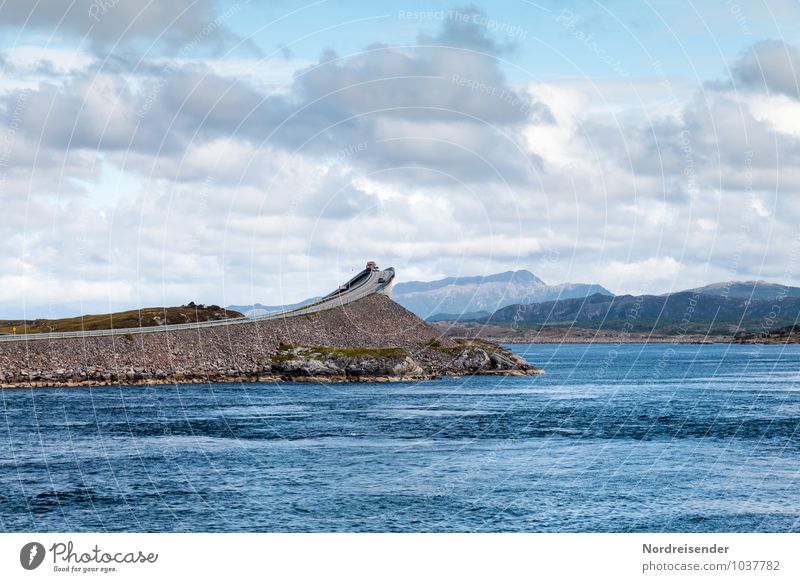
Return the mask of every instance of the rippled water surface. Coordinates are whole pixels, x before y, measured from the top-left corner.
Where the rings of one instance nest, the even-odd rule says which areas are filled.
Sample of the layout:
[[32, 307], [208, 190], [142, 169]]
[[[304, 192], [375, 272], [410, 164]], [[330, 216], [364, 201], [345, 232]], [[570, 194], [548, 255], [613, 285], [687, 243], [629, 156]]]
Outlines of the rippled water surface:
[[549, 373], [535, 378], [476, 377], [407, 384], [237, 384], [79, 389], [1, 390], [0, 529], [10, 531], [702, 531], [800, 531], [800, 346], [697, 346], [530, 345], [512, 348]]

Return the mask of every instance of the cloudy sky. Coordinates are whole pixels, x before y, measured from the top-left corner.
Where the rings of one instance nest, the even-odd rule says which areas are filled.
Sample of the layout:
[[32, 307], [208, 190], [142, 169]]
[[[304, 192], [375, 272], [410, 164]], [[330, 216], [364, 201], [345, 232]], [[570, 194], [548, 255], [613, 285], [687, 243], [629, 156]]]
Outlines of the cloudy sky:
[[800, 285], [800, 5], [793, 1], [585, 2], [508, 0], [500, 3], [278, 1], [6, 0], [0, 6], [0, 317], [63, 316], [142, 306], [205, 303], [284, 303], [327, 292], [370, 258], [398, 270], [398, 281], [529, 269], [548, 282], [597, 282], [618, 293], [660, 293], [730, 279], [763, 279]]

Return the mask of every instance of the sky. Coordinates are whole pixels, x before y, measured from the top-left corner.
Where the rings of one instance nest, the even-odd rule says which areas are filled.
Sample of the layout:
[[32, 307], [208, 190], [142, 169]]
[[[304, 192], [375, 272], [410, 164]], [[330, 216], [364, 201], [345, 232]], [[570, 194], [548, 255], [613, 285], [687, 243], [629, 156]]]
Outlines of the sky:
[[157, 305], [287, 303], [328, 292], [369, 260], [396, 268], [398, 282], [528, 269], [549, 283], [599, 283], [616, 293], [664, 293], [719, 281], [761, 279], [800, 286], [800, 5], [793, 1], [489, 2], [231, 1], [5, 0], [0, 11], [0, 318], [66, 316]]

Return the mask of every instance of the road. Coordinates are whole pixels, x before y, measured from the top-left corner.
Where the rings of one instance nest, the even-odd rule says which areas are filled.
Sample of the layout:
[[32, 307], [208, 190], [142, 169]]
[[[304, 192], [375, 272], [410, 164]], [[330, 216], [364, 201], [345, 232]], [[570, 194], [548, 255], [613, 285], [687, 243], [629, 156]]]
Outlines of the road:
[[0, 336], [0, 342], [14, 342], [49, 339], [76, 338], [162, 332], [169, 331], [198, 329], [208, 327], [217, 327], [233, 325], [249, 324], [267, 319], [280, 319], [305, 315], [343, 306], [375, 293], [387, 293], [395, 275], [392, 267], [382, 270], [373, 270], [365, 269], [331, 293], [314, 303], [290, 310], [271, 313], [252, 318], [245, 317], [222, 320], [170, 325], [104, 330], [5, 335]]

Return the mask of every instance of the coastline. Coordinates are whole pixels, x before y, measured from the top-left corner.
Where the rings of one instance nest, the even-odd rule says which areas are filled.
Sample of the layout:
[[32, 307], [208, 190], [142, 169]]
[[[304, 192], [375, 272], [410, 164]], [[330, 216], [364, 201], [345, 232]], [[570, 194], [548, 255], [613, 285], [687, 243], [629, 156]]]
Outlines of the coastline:
[[474, 325], [455, 322], [435, 322], [434, 325], [447, 337], [468, 340], [481, 340], [501, 344], [674, 344], [712, 344], [739, 343], [732, 335], [708, 334], [699, 333], [667, 334], [657, 330], [649, 331], [596, 330], [589, 328], [572, 327], [568, 328], [546, 328], [541, 330], [521, 329], [496, 325]]
[[126, 334], [80, 338], [40, 339], [0, 344], [0, 388], [201, 384], [219, 382], [397, 382], [466, 375], [535, 375], [542, 371], [506, 349], [481, 339], [467, 340], [444, 338], [438, 329], [424, 322], [383, 295], [371, 295], [348, 305], [322, 312], [277, 320], [254, 321], [245, 325], [228, 326], [132, 335]]
[[592, 344], [615, 345], [623, 344], [630, 345], [640, 344], [645, 345], [655, 344], [659, 345], [676, 344], [698, 344], [702, 345], [725, 344], [730, 344], [743, 343], [719, 338], [700, 339], [694, 338], [670, 338], [664, 337], [644, 339], [632, 339], [608, 337], [602, 337], [593, 339], [577, 338], [543, 338], [523, 340], [519, 339], [507, 339], [491, 337], [486, 337], [485, 340], [505, 344]]
[[411, 376], [279, 376], [274, 375], [241, 377], [225, 376], [176, 380], [172, 379], [145, 379], [130, 381], [96, 381], [92, 380], [63, 382], [37, 381], [24, 383], [0, 384], [0, 390], [48, 388], [93, 388], [157, 386], [169, 385], [174, 386], [202, 385], [220, 383], [271, 383], [275, 384], [290, 383], [392, 383], [415, 382], [448, 378], [458, 378], [466, 375], [473, 376], [531, 376], [545, 374], [544, 370], [536, 368], [530, 371], [512, 370], [498, 370], [476, 371], [465, 374], [426, 374]]

